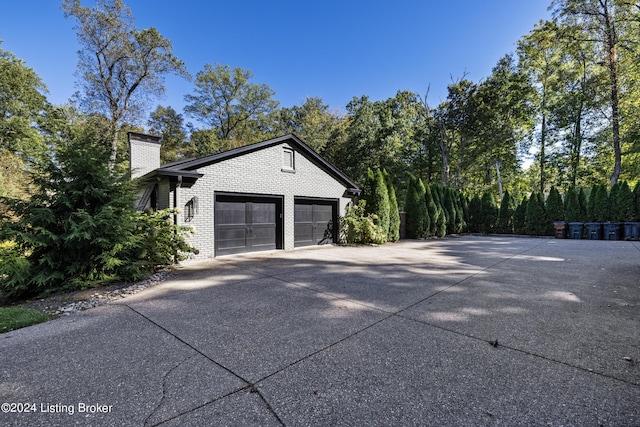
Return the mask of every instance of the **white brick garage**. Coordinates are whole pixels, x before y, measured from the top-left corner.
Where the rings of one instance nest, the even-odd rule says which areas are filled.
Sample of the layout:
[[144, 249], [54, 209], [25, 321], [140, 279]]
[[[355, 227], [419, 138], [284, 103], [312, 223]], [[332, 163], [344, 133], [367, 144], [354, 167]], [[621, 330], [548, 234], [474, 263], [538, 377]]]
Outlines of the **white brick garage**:
[[[335, 227], [338, 215], [344, 215], [345, 208], [360, 191], [359, 187], [349, 178], [312, 150], [292, 134], [199, 159], [189, 159], [164, 165], [140, 178], [141, 187], [154, 185], [159, 193], [152, 200], [167, 201], [168, 205], [149, 206], [155, 208], [180, 207], [184, 212], [176, 218], [177, 224], [195, 227], [196, 231], [189, 242], [199, 250], [199, 258], [250, 251], [278, 249], [288, 250], [298, 246], [326, 243], [332, 239], [317, 239], [325, 230], [318, 231], [326, 217], [331, 216], [331, 226]], [[254, 226], [253, 205], [262, 201], [276, 202], [274, 207], [256, 206], [263, 220], [267, 212], [275, 211], [275, 224]], [[261, 226], [272, 229], [273, 242], [267, 241], [265, 235], [259, 236]], [[132, 154], [137, 141], [130, 136]], [[247, 242], [241, 245], [243, 228], [246, 234]], [[337, 231], [333, 228], [329, 234], [335, 240]], [[298, 232], [296, 238], [296, 211], [298, 215]], [[240, 221], [244, 210], [244, 222]], [[143, 166], [132, 164], [132, 168]]]

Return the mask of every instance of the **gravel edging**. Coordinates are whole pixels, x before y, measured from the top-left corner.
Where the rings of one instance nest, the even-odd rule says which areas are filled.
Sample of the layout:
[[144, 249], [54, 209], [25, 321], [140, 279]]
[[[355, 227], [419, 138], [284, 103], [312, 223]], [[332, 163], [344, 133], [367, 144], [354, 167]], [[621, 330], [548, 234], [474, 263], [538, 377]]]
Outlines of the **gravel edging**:
[[66, 316], [77, 312], [82, 311], [108, 303], [112, 301], [121, 299], [134, 294], [158, 284], [174, 275], [173, 271], [167, 270], [161, 270], [141, 281], [133, 283], [124, 283], [112, 285], [101, 288], [96, 288], [57, 295], [45, 298], [32, 300], [19, 305], [41, 311], [52, 317]]

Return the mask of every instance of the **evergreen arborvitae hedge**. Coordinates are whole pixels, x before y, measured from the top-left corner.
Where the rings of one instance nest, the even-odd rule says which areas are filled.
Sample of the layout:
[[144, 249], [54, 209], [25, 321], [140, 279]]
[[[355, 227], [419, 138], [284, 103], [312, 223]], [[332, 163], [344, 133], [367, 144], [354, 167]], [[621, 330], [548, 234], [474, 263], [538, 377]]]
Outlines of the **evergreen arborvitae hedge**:
[[522, 235], [527, 234], [526, 221], [526, 215], [528, 203], [526, 195], [521, 202], [517, 206], [514, 211], [513, 218], [513, 225], [514, 233]]
[[608, 204], [608, 194], [607, 189], [605, 183], [597, 186], [595, 195], [594, 208], [594, 213], [595, 221], [600, 222], [604, 222], [609, 220], [610, 212]]
[[387, 188], [389, 204], [390, 213], [389, 214], [389, 222], [388, 241], [393, 242], [400, 240], [400, 219], [398, 206], [397, 199], [395, 191], [390, 175], [383, 169], [383, 174]]
[[387, 185], [382, 173], [378, 168], [375, 172], [368, 168], [367, 177], [367, 185], [365, 190], [368, 190], [368, 194], [365, 194], [366, 206], [366, 212], [373, 215], [377, 216], [376, 224], [379, 225], [386, 235], [387, 231], [388, 233], [390, 220], [390, 206]]
[[498, 209], [496, 205], [495, 200], [492, 194], [488, 191], [483, 194], [481, 199], [482, 211], [481, 232], [486, 234], [494, 232], [497, 223], [498, 215]]
[[620, 189], [620, 181], [612, 186], [607, 197], [607, 213], [605, 221], [617, 222], [621, 220], [621, 214], [618, 203], [619, 201], [618, 196]]
[[470, 231], [474, 233], [478, 233], [482, 231], [483, 214], [482, 201], [480, 197], [476, 193], [469, 202], [468, 206], [469, 216], [469, 222], [468, 226]]
[[578, 192], [578, 198], [580, 213], [577, 220], [579, 222], [586, 222], [588, 217], [587, 214], [587, 204], [588, 204], [586, 195], [583, 188], [581, 186]]
[[627, 182], [623, 180], [620, 184], [617, 196], [617, 201], [616, 201], [618, 217], [616, 221], [626, 222], [630, 222], [634, 221], [637, 215], [635, 209], [634, 201], [634, 197], [632, 192]]
[[634, 188], [633, 194], [634, 196], [634, 203], [636, 215], [634, 221], [640, 221], [640, 179], [636, 184]]
[[592, 222], [597, 221], [597, 217], [596, 200], [599, 189], [599, 184], [594, 184], [591, 189], [588, 197], [587, 208], [587, 222]]
[[433, 194], [432, 190], [431, 185], [427, 185], [425, 189], [425, 200], [427, 208], [428, 218], [430, 219], [426, 234], [427, 237], [436, 235], [436, 225], [438, 217], [438, 210]]
[[567, 192], [565, 198], [565, 214], [564, 219], [568, 222], [579, 222], [582, 216], [578, 193], [576, 191], [575, 187], [571, 186]]
[[546, 201], [546, 211], [547, 217], [551, 222], [564, 220], [564, 209], [562, 197], [559, 192], [556, 188], [552, 186]]
[[508, 191], [509, 190], [505, 190], [500, 206], [499, 210], [498, 219], [496, 230], [498, 233], [509, 234], [513, 233], [513, 217], [515, 209], [513, 205], [513, 201]]
[[432, 194], [434, 197], [434, 202], [436, 206], [436, 214], [435, 219], [432, 219], [433, 225], [433, 235], [437, 237], [443, 237], [446, 235], [446, 231], [448, 219], [448, 215], [446, 211], [443, 207], [443, 193], [441, 187], [437, 185], [431, 185]]
[[407, 238], [422, 238], [426, 236], [429, 225], [429, 219], [425, 199], [425, 188], [420, 179], [412, 176], [409, 180], [405, 197], [406, 227]]
[[533, 193], [528, 201], [526, 213], [526, 234], [539, 236], [544, 235], [548, 232], [548, 223], [545, 212], [545, 206], [543, 198], [540, 193]]

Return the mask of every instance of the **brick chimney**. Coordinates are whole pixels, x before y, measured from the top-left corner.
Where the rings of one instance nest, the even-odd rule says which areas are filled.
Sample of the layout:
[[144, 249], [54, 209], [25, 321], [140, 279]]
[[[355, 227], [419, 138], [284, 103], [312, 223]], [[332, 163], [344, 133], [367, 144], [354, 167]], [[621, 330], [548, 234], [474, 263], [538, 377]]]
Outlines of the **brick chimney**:
[[160, 167], [160, 159], [161, 137], [133, 132], [128, 132], [127, 137], [128, 135], [130, 154], [130, 167], [132, 179], [140, 177]]

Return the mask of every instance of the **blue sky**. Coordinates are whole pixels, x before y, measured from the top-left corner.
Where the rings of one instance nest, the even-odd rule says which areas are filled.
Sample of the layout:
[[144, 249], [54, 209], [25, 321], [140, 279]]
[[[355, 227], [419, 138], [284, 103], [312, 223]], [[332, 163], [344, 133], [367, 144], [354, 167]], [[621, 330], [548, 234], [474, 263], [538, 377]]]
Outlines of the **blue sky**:
[[[410, 90], [423, 95], [430, 84], [430, 104], [435, 105], [446, 98], [446, 88], [450, 81], [464, 76], [476, 82], [488, 77], [492, 68], [503, 55], [514, 51], [517, 39], [532, 30], [535, 23], [551, 16], [547, 10], [550, 0], [422, 0], [367, 1], [353, 0], [296, 1], [124, 0], [132, 11], [138, 28], [156, 27], [161, 34], [173, 42], [174, 54], [184, 61], [192, 76], [203, 69], [205, 63], [218, 63], [252, 70], [255, 83], [267, 83], [276, 93], [275, 97], [284, 108], [302, 104], [306, 97], [320, 97], [333, 109], [341, 111], [354, 96], [368, 95], [373, 101], [393, 97], [398, 90]], [[66, 102], [74, 92], [78, 45], [72, 19], [65, 19], [58, 0], [0, 0], [3, 18], [0, 28], [1, 47], [12, 52], [38, 73], [49, 88], [49, 101], [58, 104]], [[166, 80], [166, 97], [153, 103], [171, 106], [181, 113], [185, 95], [193, 91], [193, 83], [172, 76]], [[84, 6], [93, 6], [94, 0], [82, 0]]]

